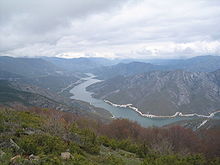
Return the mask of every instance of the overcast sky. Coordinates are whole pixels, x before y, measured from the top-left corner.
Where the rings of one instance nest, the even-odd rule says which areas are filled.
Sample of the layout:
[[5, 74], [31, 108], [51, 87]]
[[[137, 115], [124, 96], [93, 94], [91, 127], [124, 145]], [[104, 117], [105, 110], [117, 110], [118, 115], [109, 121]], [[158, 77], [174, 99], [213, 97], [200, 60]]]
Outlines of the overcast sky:
[[0, 0], [0, 56], [15, 56], [19, 57], [26, 56], [30, 57], [41, 56], [82, 57], [135, 58], [182, 58], [209, 54], [216, 55], [220, 55], [220, 0]]

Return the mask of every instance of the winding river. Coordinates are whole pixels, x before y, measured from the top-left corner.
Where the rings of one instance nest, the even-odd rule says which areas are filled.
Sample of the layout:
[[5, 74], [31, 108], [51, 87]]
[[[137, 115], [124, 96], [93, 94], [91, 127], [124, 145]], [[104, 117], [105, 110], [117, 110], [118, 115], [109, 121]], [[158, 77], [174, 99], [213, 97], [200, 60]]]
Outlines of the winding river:
[[85, 80], [80, 84], [71, 89], [70, 93], [74, 95], [70, 98], [87, 102], [96, 107], [103, 108], [107, 110], [111, 113], [114, 118], [125, 118], [130, 120], [135, 121], [144, 127], [155, 126], [162, 126], [173, 123], [174, 122], [182, 120], [188, 120], [196, 118], [198, 118], [198, 116], [182, 116], [176, 115], [178, 116], [168, 118], [160, 117], [152, 118], [143, 116], [139, 114], [139, 113], [128, 107], [123, 107], [113, 106], [100, 99], [97, 99], [92, 97], [92, 93], [86, 90], [87, 87], [93, 84], [102, 81], [97, 79], [96, 79], [94, 75], [88, 73], [88, 77], [84, 78], [81, 79]]

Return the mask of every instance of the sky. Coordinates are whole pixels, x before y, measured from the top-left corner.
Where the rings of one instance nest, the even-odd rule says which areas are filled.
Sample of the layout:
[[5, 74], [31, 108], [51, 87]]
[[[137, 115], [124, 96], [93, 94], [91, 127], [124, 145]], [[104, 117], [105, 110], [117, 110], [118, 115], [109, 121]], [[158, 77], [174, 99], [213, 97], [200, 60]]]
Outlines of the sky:
[[166, 58], [185, 58], [203, 55], [220, 55], [220, 0], [36, 0], [0, 0], [0, 56], [31, 57], [52, 56], [69, 58], [84, 57], [128, 58], [141, 58], [145, 59]]

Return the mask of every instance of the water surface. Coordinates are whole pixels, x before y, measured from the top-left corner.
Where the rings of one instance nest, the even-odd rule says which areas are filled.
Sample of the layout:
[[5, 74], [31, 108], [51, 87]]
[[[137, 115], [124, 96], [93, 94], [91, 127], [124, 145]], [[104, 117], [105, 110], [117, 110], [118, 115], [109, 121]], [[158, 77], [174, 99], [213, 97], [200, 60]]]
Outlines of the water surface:
[[189, 120], [195, 118], [196, 118], [196, 116], [190, 117], [182, 117], [178, 116], [171, 118], [150, 118], [141, 116], [140, 114], [129, 108], [116, 107], [109, 104], [100, 99], [93, 98], [92, 96], [92, 92], [87, 91], [86, 88], [91, 85], [95, 83], [102, 81], [97, 79], [96, 79], [94, 75], [90, 74], [87, 75], [90, 77], [83, 78], [84, 82], [76, 86], [70, 90], [70, 93], [74, 95], [70, 98], [73, 99], [79, 100], [87, 102], [96, 107], [103, 108], [110, 112], [115, 118], [125, 118], [130, 120], [135, 121], [141, 125], [145, 127], [152, 126], [161, 126], [173, 123], [174, 122], [182, 120]]

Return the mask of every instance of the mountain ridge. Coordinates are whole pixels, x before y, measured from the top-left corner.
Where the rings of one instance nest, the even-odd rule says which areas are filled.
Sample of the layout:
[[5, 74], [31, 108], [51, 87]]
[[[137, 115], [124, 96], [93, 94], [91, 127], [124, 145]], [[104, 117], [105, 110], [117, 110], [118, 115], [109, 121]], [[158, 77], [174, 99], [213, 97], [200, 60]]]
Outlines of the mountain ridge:
[[172, 115], [176, 112], [189, 113], [200, 112], [197, 114], [207, 114], [214, 111], [220, 107], [220, 89], [218, 75], [220, 70], [211, 73], [197, 72], [191, 72], [180, 70], [175, 71], [155, 71], [147, 73], [139, 74], [132, 76], [120, 76], [92, 85], [87, 88], [90, 91], [94, 92], [93, 96], [97, 98], [106, 99], [114, 103], [119, 104], [132, 104], [139, 109], [142, 113], [150, 113], [158, 115]]

